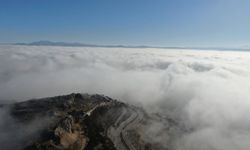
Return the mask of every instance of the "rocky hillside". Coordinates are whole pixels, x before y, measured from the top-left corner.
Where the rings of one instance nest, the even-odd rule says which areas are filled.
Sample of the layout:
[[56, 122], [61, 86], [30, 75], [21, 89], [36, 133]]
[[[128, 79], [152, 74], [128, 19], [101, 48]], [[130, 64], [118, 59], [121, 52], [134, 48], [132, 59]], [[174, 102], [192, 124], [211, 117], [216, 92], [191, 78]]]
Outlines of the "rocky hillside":
[[[176, 136], [170, 132], [177, 129], [178, 124], [174, 120], [167, 118], [168, 119], [155, 115], [148, 115], [143, 109], [123, 103], [102, 95], [76, 94], [72, 94], [68, 95], [39, 99], [30, 100], [1, 106], [2, 108], [6, 107], [15, 123], [23, 127], [28, 128], [28, 130], [21, 128], [19, 132], [25, 132], [24, 137], [19, 145], [9, 145], [5, 143], [1, 143], [4, 149], [40, 150], [121, 150], [140, 150], [163, 149], [171, 149], [171, 137]], [[166, 122], [166, 127], [165, 131], [169, 133], [170, 138], [166, 139], [164, 146], [159, 142], [151, 140], [155, 138], [147, 134], [149, 124], [156, 120]], [[165, 146], [169, 143], [169, 146]]]

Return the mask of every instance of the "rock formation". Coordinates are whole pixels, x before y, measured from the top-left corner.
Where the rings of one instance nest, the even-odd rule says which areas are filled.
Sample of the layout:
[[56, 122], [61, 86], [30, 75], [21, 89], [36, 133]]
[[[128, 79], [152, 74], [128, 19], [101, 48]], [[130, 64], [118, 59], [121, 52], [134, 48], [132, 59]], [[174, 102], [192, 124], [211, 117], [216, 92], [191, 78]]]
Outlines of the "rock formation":
[[[23, 141], [22, 147], [18, 147], [15, 149], [32, 150], [109, 150], [139, 150], [162, 149], [168, 149], [168, 148], [149, 140], [145, 136], [145, 126], [155, 118], [149, 115], [141, 108], [140, 108], [126, 104], [102, 95], [77, 94], [73, 94], [48, 98], [36, 99], [10, 104], [3, 105], [2, 107], [8, 107], [11, 115], [14, 120], [24, 126], [31, 124], [35, 120], [39, 120], [42, 127], [35, 131], [31, 137]], [[176, 130], [178, 125], [173, 120], [169, 119], [169, 127]]]

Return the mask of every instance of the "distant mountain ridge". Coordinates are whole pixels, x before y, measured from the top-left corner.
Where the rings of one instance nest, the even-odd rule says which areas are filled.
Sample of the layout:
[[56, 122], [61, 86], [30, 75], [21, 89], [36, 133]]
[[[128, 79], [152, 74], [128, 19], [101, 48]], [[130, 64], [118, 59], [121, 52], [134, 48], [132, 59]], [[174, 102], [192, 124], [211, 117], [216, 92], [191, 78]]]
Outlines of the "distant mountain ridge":
[[203, 50], [215, 50], [228, 51], [232, 51], [236, 50], [241, 51], [250, 51], [250, 47], [249, 46], [239, 47], [241, 48], [234, 47], [236, 48], [220, 47], [172, 47], [156, 46], [152, 46], [140, 45], [136, 46], [124, 45], [103, 45], [93, 44], [89, 44], [74, 42], [55, 42], [46, 40], [42, 40], [40, 41], [36, 41], [28, 43], [15, 43], [12, 45], [18, 45], [35, 46], [57, 46], [74, 47], [98, 47], [115, 48], [153, 48], [170, 49], [186, 49]]
[[116, 47], [133, 48], [153, 48], [149, 46], [133, 46], [117, 45], [101, 45], [91, 44], [87, 44], [75, 42], [56, 42], [44, 40], [40, 41], [37, 41], [29, 43], [15, 43], [15, 45], [23, 45], [40, 46], [61, 46], [78, 47]]

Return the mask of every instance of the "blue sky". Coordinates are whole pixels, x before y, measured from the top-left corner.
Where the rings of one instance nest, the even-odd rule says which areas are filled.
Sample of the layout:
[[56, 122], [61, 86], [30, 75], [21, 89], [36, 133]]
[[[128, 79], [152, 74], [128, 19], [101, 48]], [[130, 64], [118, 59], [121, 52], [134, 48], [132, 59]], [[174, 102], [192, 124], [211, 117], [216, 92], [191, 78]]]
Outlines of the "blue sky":
[[79, 42], [93, 44], [112, 44], [135, 45], [171, 46], [221, 47], [248, 47], [250, 44], [250, 0], [70, 0], [0, 0], [0, 43], [19, 42], [28, 42], [40, 40], [62, 41], [69, 42]]

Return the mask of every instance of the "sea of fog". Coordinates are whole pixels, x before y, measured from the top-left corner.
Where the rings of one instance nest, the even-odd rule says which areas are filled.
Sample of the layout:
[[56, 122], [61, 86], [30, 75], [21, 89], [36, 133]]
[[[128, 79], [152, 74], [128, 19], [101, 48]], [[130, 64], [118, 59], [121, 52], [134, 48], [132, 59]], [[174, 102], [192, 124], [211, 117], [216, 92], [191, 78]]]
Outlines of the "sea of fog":
[[[250, 52], [228, 51], [182, 50], [173, 49], [135, 48], [101, 48], [73, 47], [39, 46], [24, 46], [0, 45], [0, 100], [5, 103], [12, 100], [19, 101], [28, 99], [68, 94], [74, 92], [103, 94], [122, 101], [143, 107], [150, 113], [157, 112], [170, 115], [177, 118], [186, 126], [193, 130], [182, 135], [178, 140], [175, 141], [175, 150], [249, 150], [250, 144]], [[165, 136], [155, 138], [164, 144]], [[4, 121], [3, 117], [1, 117], [0, 128]]]

